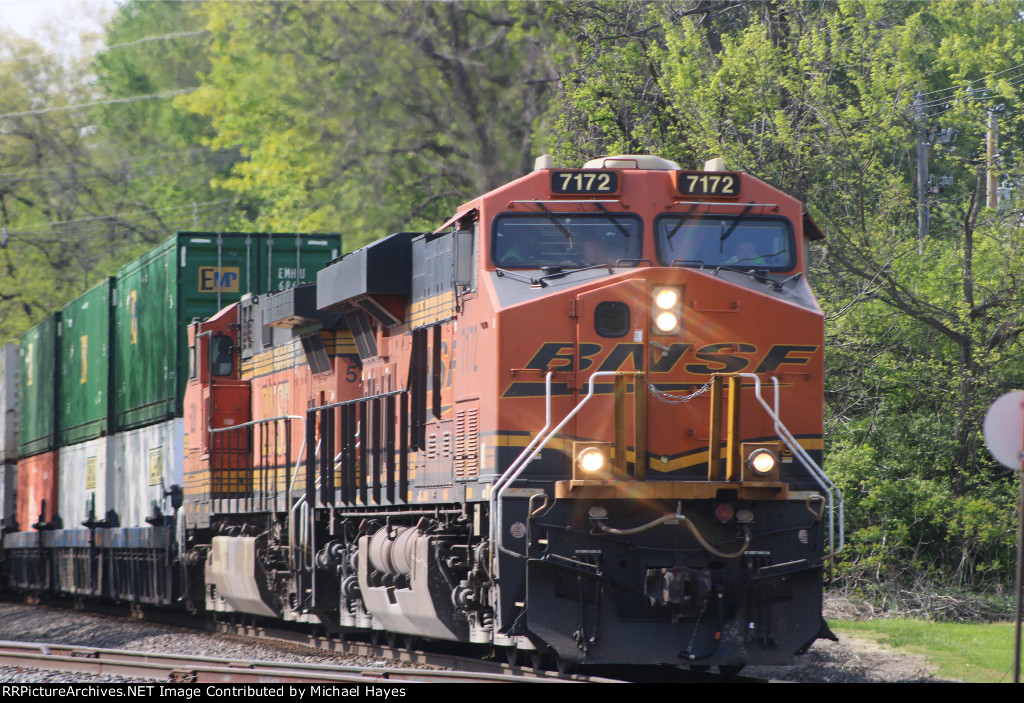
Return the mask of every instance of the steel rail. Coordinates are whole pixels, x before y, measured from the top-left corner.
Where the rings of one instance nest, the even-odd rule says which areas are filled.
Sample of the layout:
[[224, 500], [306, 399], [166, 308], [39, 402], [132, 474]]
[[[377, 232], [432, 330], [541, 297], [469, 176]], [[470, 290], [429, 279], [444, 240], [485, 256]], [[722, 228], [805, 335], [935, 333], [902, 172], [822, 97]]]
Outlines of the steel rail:
[[0, 664], [91, 674], [112, 674], [177, 683], [247, 683], [251, 684], [284, 683], [308, 684], [315, 683], [468, 683], [547, 682], [566, 681], [558, 678], [526, 678], [519, 675], [408, 668], [377, 668], [362, 666], [254, 661], [94, 648], [66, 645], [0, 641]]

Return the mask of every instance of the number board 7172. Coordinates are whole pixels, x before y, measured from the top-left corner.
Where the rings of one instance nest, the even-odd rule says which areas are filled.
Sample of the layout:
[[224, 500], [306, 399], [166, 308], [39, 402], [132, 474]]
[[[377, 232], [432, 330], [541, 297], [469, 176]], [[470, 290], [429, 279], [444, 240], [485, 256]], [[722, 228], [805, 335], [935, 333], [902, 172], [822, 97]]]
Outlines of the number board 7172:
[[675, 173], [678, 193], [685, 196], [738, 196], [740, 192], [740, 174], [733, 172], [679, 171]]
[[593, 170], [560, 170], [551, 172], [550, 190], [553, 195], [603, 195], [607, 196], [618, 195], [619, 185], [618, 173], [613, 171]]

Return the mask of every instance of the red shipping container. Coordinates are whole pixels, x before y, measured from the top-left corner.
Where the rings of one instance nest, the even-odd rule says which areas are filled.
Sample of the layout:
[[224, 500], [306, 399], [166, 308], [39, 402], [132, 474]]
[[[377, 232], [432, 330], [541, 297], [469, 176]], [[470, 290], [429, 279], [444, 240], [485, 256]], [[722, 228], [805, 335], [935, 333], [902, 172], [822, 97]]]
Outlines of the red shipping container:
[[[51, 451], [23, 459], [18, 464], [17, 520], [19, 531], [30, 531], [33, 525], [40, 521], [40, 513], [43, 513], [43, 522], [50, 522], [58, 508], [58, 489], [59, 451]], [[45, 500], [45, 512], [42, 506]]]

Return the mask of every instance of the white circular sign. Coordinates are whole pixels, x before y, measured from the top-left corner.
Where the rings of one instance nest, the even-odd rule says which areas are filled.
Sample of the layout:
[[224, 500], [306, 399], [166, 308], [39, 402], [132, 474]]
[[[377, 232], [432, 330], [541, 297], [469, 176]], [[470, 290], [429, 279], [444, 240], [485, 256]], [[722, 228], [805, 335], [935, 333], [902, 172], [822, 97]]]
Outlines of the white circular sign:
[[1015, 391], [1004, 395], [995, 401], [987, 412], [983, 427], [983, 433], [987, 446], [992, 454], [1002, 465], [1015, 470], [1021, 470], [1022, 433], [1024, 435], [1024, 391]]

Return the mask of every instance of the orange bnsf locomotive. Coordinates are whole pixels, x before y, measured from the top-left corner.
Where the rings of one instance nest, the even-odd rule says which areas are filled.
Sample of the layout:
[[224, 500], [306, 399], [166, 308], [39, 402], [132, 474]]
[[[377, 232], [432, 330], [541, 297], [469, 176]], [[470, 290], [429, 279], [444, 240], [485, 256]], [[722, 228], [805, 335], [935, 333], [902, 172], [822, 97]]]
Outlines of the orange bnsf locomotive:
[[541, 161], [533, 173], [466, 203], [434, 233], [398, 233], [337, 259], [320, 272], [316, 284], [243, 300], [188, 331], [194, 364], [185, 399], [185, 469], [177, 534], [182, 596], [196, 608], [320, 623], [336, 628], [487, 644], [566, 664], [667, 664], [735, 670], [748, 663], [784, 664], [828, 632], [821, 615], [823, 561], [842, 547], [841, 499], [822, 471], [823, 318], [806, 279], [809, 242], [822, 237], [798, 202], [749, 175], [719, 170], [689, 171], [651, 155], [596, 159], [581, 169], [555, 169]]

